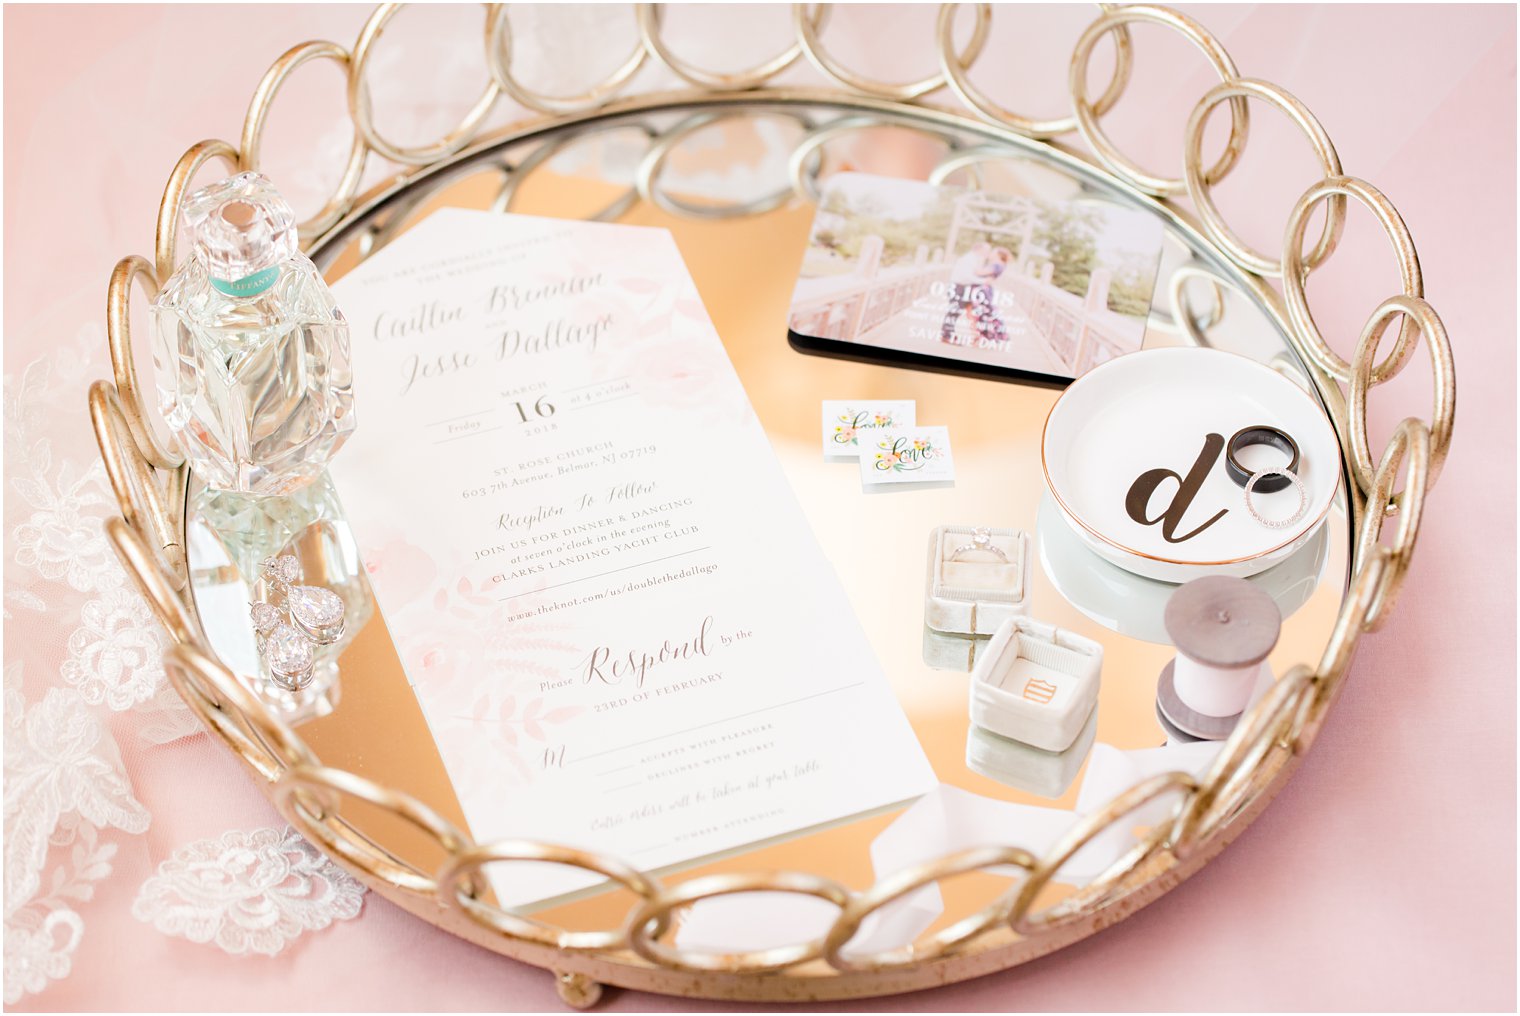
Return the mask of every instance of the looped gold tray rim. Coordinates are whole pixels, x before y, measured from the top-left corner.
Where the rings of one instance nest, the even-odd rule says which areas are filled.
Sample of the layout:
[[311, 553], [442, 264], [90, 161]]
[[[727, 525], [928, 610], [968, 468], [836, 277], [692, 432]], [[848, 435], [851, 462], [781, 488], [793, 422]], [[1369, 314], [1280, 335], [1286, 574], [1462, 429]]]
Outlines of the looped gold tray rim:
[[[265, 709], [211, 653], [187, 586], [183, 531], [186, 468], [152, 439], [133, 369], [125, 310], [135, 276], [172, 272], [174, 219], [191, 177], [210, 158], [247, 166], [249, 159], [221, 141], [198, 142], [174, 169], [160, 211], [155, 263], [128, 257], [111, 278], [108, 324], [115, 382], [97, 381], [90, 390], [90, 414], [123, 518], [109, 520], [106, 533], [175, 644], [165, 658], [170, 680], [196, 713], [260, 778], [261, 788], [294, 823], [321, 826], [325, 848], [367, 885], [412, 913], [487, 948], [557, 972], [563, 999], [578, 1007], [595, 1001], [598, 983], [709, 998], [806, 1001], [888, 994], [948, 983], [1016, 965], [1106, 928], [1181, 883], [1240, 834], [1280, 790], [1317, 734], [1346, 676], [1358, 637], [1384, 625], [1409, 565], [1424, 501], [1449, 446], [1456, 395], [1450, 343], [1436, 313], [1425, 302], [1412, 242], [1392, 205], [1370, 184], [1344, 175], [1327, 156], [1327, 176], [1308, 190], [1290, 215], [1288, 238], [1299, 243], [1318, 203], [1330, 201], [1332, 229], [1307, 257], [1290, 246], [1279, 267], [1240, 247], [1210, 205], [1200, 221], [1160, 194], [1178, 194], [1177, 182], [1147, 176], [1116, 155], [1093, 125], [1109, 96], [1089, 107], [1076, 86], [1079, 131], [1100, 154], [1092, 160], [1055, 142], [1030, 140], [1015, 129], [944, 109], [844, 91], [779, 89], [666, 93], [600, 103], [596, 108], [445, 145], [430, 162], [324, 211], [324, 229], [312, 237], [319, 254], [382, 206], [489, 150], [628, 113], [764, 105], [825, 105], [842, 110], [905, 116], [1029, 149], [1150, 208], [1220, 260], [1288, 336], [1305, 363], [1342, 441], [1356, 543], [1353, 576], [1328, 645], [1317, 664], [1293, 667], [1248, 715], [1201, 780], [1170, 773], [1142, 784], [1086, 819], [1044, 859], [1032, 859], [1025, 886], [988, 925], [1011, 926], [1023, 936], [1006, 945], [978, 949], [968, 940], [947, 943], [908, 963], [841, 970], [806, 955], [768, 964], [765, 954], [692, 963], [633, 955], [625, 948], [584, 952], [564, 948], [563, 935], [533, 936], [435, 894], [439, 879], [413, 870], [342, 819], [336, 796], [321, 797], [311, 787], [358, 795], [437, 836], [452, 855], [471, 846], [424, 804], [350, 774], [324, 769], [295, 733]], [[1349, 363], [1331, 352], [1312, 320], [1303, 287], [1308, 274], [1328, 254], [1348, 195], [1373, 208], [1399, 255], [1405, 290], [1376, 308]], [[1177, 792], [1173, 815], [1136, 851], [1090, 886], [1041, 912], [1030, 913], [1036, 891], [1082, 842], [1147, 798]], [[1434, 420], [1406, 418], [1375, 462], [1365, 433], [1368, 391], [1400, 370], [1419, 337], [1430, 346], [1435, 372]], [[1196, 23], [1171, 10], [1141, 6], [1106, 12], [1090, 27], [1078, 52], [1090, 55], [1094, 35], [1147, 19], [1182, 30], [1214, 59]], [[845, 917], [856, 921], [887, 883], [967, 870], [954, 854], [897, 874], [863, 893], [845, 893]], [[1207, 110], [1228, 98], [1233, 112], [1247, 93], [1270, 100], [1287, 94], [1274, 87], [1208, 93], [1189, 125], [1190, 134], [1201, 131]], [[1187, 190], [1205, 188], [1220, 170], [1196, 167], [1198, 145], [1189, 145]], [[1378, 344], [1391, 321], [1404, 318], [1393, 353], [1374, 367]], [[655, 898], [633, 916], [692, 897], [655, 885]], [[1282, 299], [1255, 273], [1281, 267], [1286, 298]], [[785, 875], [742, 877], [746, 886], [785, 888]], [[1313, 118], [1289, 95], [1276, 104], [1298, 120]], [[703, 896], [734, 890], [725, 876], [710, 879]], [[1400, 514], [1392, 546], [1379, 540], [1387, 518]], [[816, 64], [816, 33], [803, 32], [802, 47]], [[1225, 56], [1222, 87], [1240, 82]], [[370, 22], [382, 25], [395, 11], [387, 5]], [[611, 860], [585, 855], [583, 863], [622, 866]], [[1392, 490], [1407, 459], [1406, 488]], [[887, 86], [840, 82], [865, 92]], [[341, 49], [328, 55], [359, 69]], [[641, 15], [641, 29], [659, 20]]]

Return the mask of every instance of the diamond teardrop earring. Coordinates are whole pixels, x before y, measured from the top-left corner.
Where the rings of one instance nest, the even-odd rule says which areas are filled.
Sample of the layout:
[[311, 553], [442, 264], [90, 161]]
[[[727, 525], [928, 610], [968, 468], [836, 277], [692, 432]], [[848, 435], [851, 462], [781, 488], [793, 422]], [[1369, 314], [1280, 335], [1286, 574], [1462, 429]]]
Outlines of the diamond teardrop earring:
[[259, 649], [277, 682], [288, 688], [298, 689], [310, 682], [315, 661], [315, 647], [335, 644], [345, 631], [344, 603], [341, 597], [326, 587], [296, 584], [302, 577], [299, 561], [293, 555], [282, 555], [262, 561], [262, 570], [274, 593], [283, 597], [284, 611], [267, 602], [249, 604]]
[[332, 645], [343, 635], [345, 624], [343, 599], [326, 587], [296, 584], [302, 577], [298, 560], [290, 554], [263, 561], [263, 569], [275, 590], [283, 594], [290, 619], [294, 626], [318, 645]]
[[286, 604], [292, 621], [299, 630], [319, 645], [332, 645], [343, 635], [345, 627], [344, 603], [338, 595], [325, 587], [302, 585], [290, 588], [286, 595]]
[[283, 619], [279, 610], [267, 602], [250, 603], [250, 613], [254, 626], [258, 650], [265, 661], [275, 682], [288, 690], [299, 690], [309, 683], [313, 674], [315, 658], [312, 644], [303, 634]]

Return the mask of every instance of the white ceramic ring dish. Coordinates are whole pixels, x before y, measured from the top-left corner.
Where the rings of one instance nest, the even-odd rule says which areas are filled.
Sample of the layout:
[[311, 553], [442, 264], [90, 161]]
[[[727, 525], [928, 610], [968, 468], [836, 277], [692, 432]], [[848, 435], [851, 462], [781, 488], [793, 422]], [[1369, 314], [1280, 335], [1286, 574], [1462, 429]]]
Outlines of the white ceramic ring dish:
[[[1144, 350], [1115, 358], [1088, 372], [1068, 387], [1049, 412], [1042, 439], [1042, 460], [1047, 486], [1066, 523], [1096, 553], [1127, 571], [1178, 584], [1209, 573], [1246, 577], [1278, 563], [1311, 538], [1325, 520], [1341, 481], [1342, 461], [1334, 431], [1315, 397], [1272, 368], [1235, 353], [1198, 347], [1173, 347]], [[1242, 490], [1226, 472], [1224, 445], [1237, 430], [1252, 425], [1272, 426], [1291, 435], [1302, 451], [1298, 474], [1308, 497], [1302, 517], [1291, 526], [1271, 529], [1250, 516]], [[1269, 518], [1290, 518], [1300, 502], [1296, 487], [1252, 496], [1256, 506]], [[1252, 446], [1248, 468], [1267, 469], [1275, 449]]]

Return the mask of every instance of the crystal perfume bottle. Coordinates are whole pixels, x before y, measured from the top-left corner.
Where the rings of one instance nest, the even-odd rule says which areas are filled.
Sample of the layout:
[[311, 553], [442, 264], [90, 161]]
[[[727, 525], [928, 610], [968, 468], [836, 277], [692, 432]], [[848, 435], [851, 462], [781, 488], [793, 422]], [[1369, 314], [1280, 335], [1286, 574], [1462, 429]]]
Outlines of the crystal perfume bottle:
[[193, 248], [180, 269], [167, 281], [153, 305], [155, 366], [160, 410], [191, 467], [210, 487], [262, 495], [280, 495], [296, 491], [321, 474], [354, 428], [348, 325], [316, 267], [298, 248], [296, 222], [292, 209], [262, 174], [242, 173], [197, 191], [186, 200], [183, 216], [184, 236]]

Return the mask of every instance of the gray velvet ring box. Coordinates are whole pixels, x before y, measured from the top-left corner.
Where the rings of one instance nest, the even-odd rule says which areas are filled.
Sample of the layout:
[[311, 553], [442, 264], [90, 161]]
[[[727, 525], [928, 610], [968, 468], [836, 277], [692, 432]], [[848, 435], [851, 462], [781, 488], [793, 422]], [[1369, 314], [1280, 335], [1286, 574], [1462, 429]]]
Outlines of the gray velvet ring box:
[[989, 640], [961, 634], [946, 633], [934, 630], [926, 625], [923, 630], [923, 661], [930, 667], [939, 670], [953, 671], [965, 674], [970, 672], [977, 656], [986, 646]]
[[1073, 745], [1097, 703], [1103, 648], [1094, 641], [1027, 618], [1012, 618], [1002, 625], [976, 661], [970, 684], [970, 720], [978, 727], [1049, 752], [1063, 752]]
[[967, 765], [972, 771], [1008, 786], [1049, 799], [1059, 798], [1070, 788], [1095, 743], [1098, 710], [1093, 709], [1073, 745], [1061, 752], [1048, 752], [995, 734], [974, 725], [968, 730], [966, 758]]
[[992, 544], [1005, 554], [1007, 562], [984, 550], [970, 551], [953, 560], [956, 549], [972, 543], [976, 530], [968, 526], [939, 526], [930, 534], [925, 609], [926, 624], [938, 631], [957, 634], [990, 635], [1007, 619], [1027, 614], [1032, 560], [1029, 534], [1015, 529], [987, 529]]

